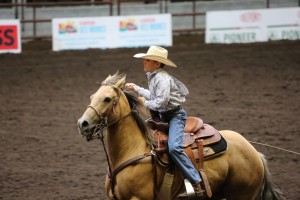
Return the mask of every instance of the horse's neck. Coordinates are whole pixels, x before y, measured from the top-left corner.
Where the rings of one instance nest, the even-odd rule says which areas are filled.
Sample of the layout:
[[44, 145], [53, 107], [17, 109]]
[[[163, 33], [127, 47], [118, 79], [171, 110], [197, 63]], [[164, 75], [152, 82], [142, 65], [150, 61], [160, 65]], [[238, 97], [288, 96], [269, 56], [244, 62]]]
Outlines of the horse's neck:
[[144, 153], [151, 150], [147, 144], [146, 140], [143, 136], [140, 130], [132, 116], [128, 116], [122, 120], [112, 127], [108, 128], [107, 139], [108, 147], [109, 151], [109, 155], [111, 162], [111, 164], [115, 167], [119, 165], [127, 160], [136, 156]]

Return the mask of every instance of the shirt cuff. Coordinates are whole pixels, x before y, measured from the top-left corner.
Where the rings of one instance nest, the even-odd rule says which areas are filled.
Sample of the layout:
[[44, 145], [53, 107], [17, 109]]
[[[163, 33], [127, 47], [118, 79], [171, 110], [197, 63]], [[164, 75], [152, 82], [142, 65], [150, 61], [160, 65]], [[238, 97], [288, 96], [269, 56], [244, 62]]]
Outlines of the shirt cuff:
[[149, 108], [149, 101], [147, 100], [145, 100], [144, 105], [145, 107]]
[[138, 92], [138, 91], [141, 87], [137, 85], [136, 84], [136, 88], [133, 89], [137, 92]]

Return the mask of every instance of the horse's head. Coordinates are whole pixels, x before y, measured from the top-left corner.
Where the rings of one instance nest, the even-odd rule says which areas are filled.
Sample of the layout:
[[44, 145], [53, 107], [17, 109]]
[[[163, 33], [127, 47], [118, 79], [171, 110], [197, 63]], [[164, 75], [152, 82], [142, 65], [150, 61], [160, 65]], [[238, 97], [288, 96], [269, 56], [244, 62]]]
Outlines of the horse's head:
[[84, 113], [78, 121], [78, 128], [80, 133], [85, 136], [88, 141], [99, 137], [99, 132], [103, 131], [111, 121], [115, 120], [118, 116], [117, 110], [116, 112], [116, 107], [119, 102], [122, 93], [121, 89], [122, 89], [125, 83], [126, 75], [121, 75], [117, 73], [112, 76], [109, 75], [102, 83], [100, 88], [90, 97], [91, 101]]

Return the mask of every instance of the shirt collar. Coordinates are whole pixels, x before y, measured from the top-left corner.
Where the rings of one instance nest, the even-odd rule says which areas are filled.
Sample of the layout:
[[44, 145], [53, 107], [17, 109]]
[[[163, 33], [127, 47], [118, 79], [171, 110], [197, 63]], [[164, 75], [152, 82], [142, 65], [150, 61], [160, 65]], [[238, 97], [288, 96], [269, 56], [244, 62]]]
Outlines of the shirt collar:
[[158, 68], [158, 69], [152, 72], [147, 72], [146, 74], [149, 81], [151, 78], [152, 78], [158, 73], [164, 70], [162, 68]]

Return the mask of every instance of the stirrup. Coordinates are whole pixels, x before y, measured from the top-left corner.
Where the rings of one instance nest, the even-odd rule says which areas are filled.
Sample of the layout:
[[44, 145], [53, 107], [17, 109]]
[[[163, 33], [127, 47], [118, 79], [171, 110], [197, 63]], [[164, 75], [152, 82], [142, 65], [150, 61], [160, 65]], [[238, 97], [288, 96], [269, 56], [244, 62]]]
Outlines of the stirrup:
[[186, 187], [186, 192], [184, 192], [178, 195], [177, 198], [189, 198], [187, 199], [192, 198], [199, 197], [203, 196], [203, 190], [198, 191], [194, 191], [194, 187], [192, 185], [189, 181], [190, 180], [184, 179], [185, 189]]

